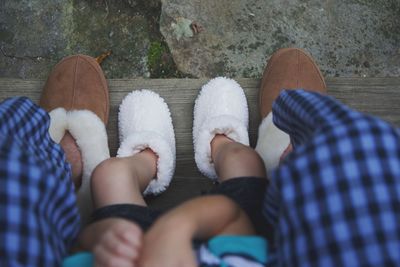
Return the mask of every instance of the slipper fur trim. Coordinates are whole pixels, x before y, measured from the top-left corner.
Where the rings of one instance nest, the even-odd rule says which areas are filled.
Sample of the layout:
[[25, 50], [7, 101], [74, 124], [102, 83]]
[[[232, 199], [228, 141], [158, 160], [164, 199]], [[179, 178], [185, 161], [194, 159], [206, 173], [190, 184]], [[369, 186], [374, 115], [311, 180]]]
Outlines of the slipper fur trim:
[[52, 139], [55, 143], [60, 143], [60, 142], [66, 131], [68, 122], [67, 121], [67, 111], [63, 108], [58, 108], [49, 112], [50, 120], [49, 133]]
[[152, 194], [158, 194], [164, 191], [169, 184], [174, 174], [176, 157], [175, 138], [171, 116], [169, 109], [163, 98], [151, 91], [147, 90], [136, 90], [127, 95], [121, 103], [119, 111], [119, 129], [121, 145], [118, 151], [118, 157], [122, 157], [131, 156], [147, 148], [152, 149], [158, 156], [156, 178], [151, 181], [144, 193], [145, 195]]
[[59, 143], [67, 130], [68, 130], [75, 140], [80, 150], [83, 164], [82, 183], [77, 195], [77, 201], [80, 211], [83, 223], [87, 222], [91, 213], [92, 209], [90, 182], [92, 172], [99, 163], [110, 157], [106, 130], [103, 121], [94, 113], [88, 110], [77, 110], [67, 111], [62, 108], [57, 108], [49, 113], [51, 119], [49, 131], [52, 138], [55, 142]]
[[218, 77], [211, 80], [203, 86], [196, 100], [194, 110], [193, 135], [195, 161], [201, 173], [213, 180], [217, 180], [217, 175], [211, 157], [211, 141], [216, 134], [224, 134], [235, 141], [249, 146], [248, 127], [248, 109], [246, 97], [240, 85], [234, 80], [223, 77]]
[[274, 125], [273, 120], [273, 116], [271, 111], [266, 118], [263, 119], [259, 127], [257, 144], [255, 149], [263, 159], [267, 172], [267, 173], [271, 173], [272, 170], [279, 166], [281, 156], [290, 143], [290, 139], [289, 135], [284, 132]]

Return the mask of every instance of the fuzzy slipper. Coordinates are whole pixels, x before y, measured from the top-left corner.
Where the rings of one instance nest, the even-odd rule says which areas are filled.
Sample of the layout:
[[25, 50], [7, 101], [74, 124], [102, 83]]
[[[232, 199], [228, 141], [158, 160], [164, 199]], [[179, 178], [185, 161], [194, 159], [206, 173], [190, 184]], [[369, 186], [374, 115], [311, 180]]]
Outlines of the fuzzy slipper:
[[249, 145], [248, 128], [248, 108], [246, 98], [242, 89], [238, 83], [231, 79], [219, 77], [211, 80], [203, 86], [196, 100], [194, 110], [193, 136], [195, 160], [198, 168], [203, 174], [213, 180], [217, 180], [217, 175], [211, 157], [211, 142], [215, 135], [219, 134], [223, 134], [235, 141], [245, 145]]
[[290, 136], [275, 126], [273, 122], [273, 115], [271, 111], [262, 121], [259, 127], [257, 144], [255, 149], [263, 159], [267, 173], [269, 173], [274, 169], [279, 166], [280, 158], [290, 143]]
[[143, 194], [158, 194], [164, 191], [169, 185], [175, 170], [176, 153], [175, 142], [175, 138], [171, 116], [167, 105], [163, 99], [157, 94], [148, 90], [141, 90], [139, 91], [134, 91], [127, 95], [122, 102], [119, 109], [119, 131], [121, 144], [117, 154], [118, 157], [124, 157], [131, 156], [147, 148], [149, 148], [156, 153], [158, 157], [156, 178], [152, 180]]
[[40, 100], [40, 106], [49, 112], [50, 120], [49, 132], [54, 142], [59, 143], [67, 131], [71, 134], [80, 150], [83, 165], [82, 176], [82, 182], [77, 194], [77, 201], [81, 216], [81, 220], [83, 225], [87, 223], [92, 211], [92, 206], [90, 184], [91, 175], [96, 166], [104, 160], [110, 157], [105, 125], [107, 124], [109, 112], [109, 100], [107, 83], [101, 68], [94, 58], [83, 55], [75, 55], [63, 59], [55, 66], [50, 74], [42, 92]]

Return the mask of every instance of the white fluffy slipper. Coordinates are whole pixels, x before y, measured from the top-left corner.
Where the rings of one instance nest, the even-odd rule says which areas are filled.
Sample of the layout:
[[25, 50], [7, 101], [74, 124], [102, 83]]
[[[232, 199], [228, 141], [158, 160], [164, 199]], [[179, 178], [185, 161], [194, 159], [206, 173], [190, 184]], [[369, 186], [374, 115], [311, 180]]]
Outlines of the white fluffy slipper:
[[148, 90], [134, 91], [127, 95], [122, 102], [119, 109], [119, 132], [121, 144], [117, 154], [118, 157], [124, 157], [131, 156], [147, 148], [152, 149], [158, 156], [156, 178], [152, 180], [143, 194], [157, 194], [162, 192], [166, 189], [170, 182], [174, 173], [176, 155], [175, 138], [171, 116], [167, 105], [163, 99], [157, 94]]
[[289, 135], [284, 132], [274, 125], [273, 120], [273, 115], [271, 111], [262, 121], [259, 127], [257, 144], [255, 149], [263, 159], [266, 169], [267, 173], [271, 173], [272, 170], [279, 166], [280, 158], [287, 147], [290, 143], [290, 139]]
[[59, 143], [67, 130], [68, 130], [75, 140], [80, 150], [83, 164], [82, 184], [77, 194], [77, 202], [80, 212], [83, 225], [87, 223], [92, 211], [92, 206], [90, 182], [91, 175], [96, 166], [104, 160], [110, 157], [108, 145], [106, 129], [104, 124], [96, 114], [88, 110], [77, 110], [67, 111], [63, 108], [58, 108], [49, 112], [50, 122], [49, 133], [54, 142]]
[[211, 158], [211, 147], [210, 143], [216, 134], [224, 134], [231, 139], [237, 142], [247, 145], [249, 144], [248, 129], [248, 108], [245, 95], [239, 84], [234, 80], [222, 77], [218, 77], [211, 80], [203, 86], [196, 100], [194, 110], [193, 136], [195, 159], [197, 166], [202, 173], [211, 179], [216, 180], [217, 176], [214, 165]]

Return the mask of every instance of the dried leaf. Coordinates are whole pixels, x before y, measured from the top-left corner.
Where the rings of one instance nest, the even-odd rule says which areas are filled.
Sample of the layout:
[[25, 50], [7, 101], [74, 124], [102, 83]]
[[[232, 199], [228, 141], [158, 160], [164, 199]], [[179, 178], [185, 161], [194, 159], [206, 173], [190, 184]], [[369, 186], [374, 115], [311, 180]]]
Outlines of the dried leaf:
[[111, 55], [112, 51], [110, 50], [106, 52], [101, 54], [100, 56], [96, 57], [96, 62], [97, 60], [98, 64], [101, 64], [107, 57]]

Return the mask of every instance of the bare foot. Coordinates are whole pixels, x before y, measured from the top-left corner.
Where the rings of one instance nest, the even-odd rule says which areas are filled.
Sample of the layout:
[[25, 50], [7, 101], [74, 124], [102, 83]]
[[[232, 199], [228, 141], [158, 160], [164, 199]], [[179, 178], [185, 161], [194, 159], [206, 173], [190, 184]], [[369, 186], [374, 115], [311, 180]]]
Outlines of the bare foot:
[[82, 171], [83, 167], [81, 153], [78, 146], [75, 141], [71, 134], [67, 131], [64, 136], [60, 142], [60, 144], [64, 151], [66, 155], [66, 159], [71, 165], [72, 175], [72, 179], [75, 186], [75, 188], [77, 191], [80, 187], [82, 180]]

